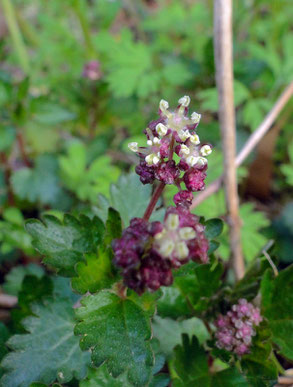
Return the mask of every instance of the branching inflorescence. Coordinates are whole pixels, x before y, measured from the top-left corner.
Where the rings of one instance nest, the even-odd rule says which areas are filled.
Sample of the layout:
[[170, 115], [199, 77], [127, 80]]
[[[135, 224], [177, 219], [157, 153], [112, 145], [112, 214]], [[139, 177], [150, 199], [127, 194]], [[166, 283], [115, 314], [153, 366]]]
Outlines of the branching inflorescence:
[[[189, 208], [192, 202], [193, 196], [192, 192], [204, 190], [207, 165], [207, 157], [212, 151], [210, 144], [201, 144], [199, 137], [196, 132], [201, 116], [194, 112], [188, 117], [188, 108], [191, 97], [185, 96], [178, 100], [179, 104], [173, 112], [169, 110], [169, 103], [162, 99], [159, 106], [159, 119], [151, 122], [145, 132], [147, 139], [147, 147], [141, 147], [135, 142], [129, 143], [129, 148], [139, 156], [140, 162], [136, 169], [142, 184], [153, 184], [156, 180], [160, 182], [152, 198], [143, 218], [135, 218], [131, 220], [129, 227], [124, 230], [121, 238], [114, 241], [113, 246], [115, 255], [114, 262], [122, 271], [125, 285], [141, 294], [146, 290], [156, 290], [161, 286], [171, 285], [173, 280], [171, 269], [175, 269], [191, 260], [203, 263], [207, 263], [208, 242], [204, 234], [204, 226], [199, 223], [199, 218], [190, 212]], [[173, 184], [178, 188], [178, 192], [173, 198], [175, 206], [167, 208], [163, 224], [159, 222], [148, 222], [158, 199], [166, 184]], [[186, 190], [181, 190], [181, 184], [185, 184]], [[174, 159], [174, 154], [178, 156], [177, 163]]]

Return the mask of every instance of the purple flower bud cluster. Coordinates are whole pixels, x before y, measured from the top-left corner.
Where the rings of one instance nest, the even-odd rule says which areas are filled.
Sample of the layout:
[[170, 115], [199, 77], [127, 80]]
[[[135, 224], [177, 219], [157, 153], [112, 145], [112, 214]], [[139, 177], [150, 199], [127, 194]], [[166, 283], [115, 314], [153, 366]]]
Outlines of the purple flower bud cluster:
[[[204, 181], [206, 177], [207, 161], [206, 157], [212, 152], [211, 146], [207, 144], [201, 144], [199, 137], [195, 132], [200, 120], [200, 114], [193, 112], [189, 118], [188, 113], [188, 108], [190, 101], [190, 97], [186, 96], [179, 99], [177, 108], [173, 111], [169, 111], [169, 105], [167, 101], [161, 100], [159, 106], [159, 119], [151, 122], [145, 132], [147, 139], [147, 147], [139, 147], [137, 143], [133, 142], [129, 144], [129, 148], [140, 156], [140, 164], [136, 168], [136, 172], [140, 177], [142, 184], [150, 184], [157, 180], [166, 184], [175, 184], [178, 186], [184, 182], [187, 190], [192, 192], [204, 190], [205, 185]], [[176, 163], [173, 157], [173, 151], [179, 156], [180, 160]]]
[[166, 286], [171, 285], [173, 280], [170, 261], [162, 258], [153, 247], [153, 241], [155, 234], [162, 230], [162, 224], [159, 222], [148, 222], [140, 218], [135, 218], [130, 221], [130, 226], [123, 231], [121, 238], [113, 241], [112, 246], [115, 254], [114, 263], [122, 269], [122, 273], [125, 285], [134, 290], [140, 295], [147, 289], [155, 291], [162, 285]]
[[256, 334], [254, 328], [259, 325], [262, 320], [259, 308], [255, 307], [245, 299], [240, 299], [237, 304], [233, 305], [230, 311], [225, 315], [220, 315], [216, 322], [217, 330], [215, 335], [217, 340], [216, 344], [218, 348], [233, 352], [239, 356], [241, 356], [249, 352], [253, 336]]
[[[209, 245], [204, 233], [205, 227], [199, 222], [199, 218], [190, 212], [193, 196], [192, 192], [204, 189], [204, 181], [206, 176], [207, 162], [206, 158], [212, 151], [208, 144], [200, 145], [200, 140], [195, 131], [200, 119], [200, 115], [194, 112], [188, 118], [188, 106], [190, 102], [190, 97], [186, 96], [179, 99], [179, 106], [172, 112], [168, 110], [169, 106], [167, 101], [161, 100], [159, 109], [160, 119], [151, 122], [145, 132], [147, 139], [147, 147], [139, 147], [137, 143], [133, 142], [128, 145], [131, 150], [137, 153], [140, 158], [140, 163], [135, 169], [143, 184], [150, 184], [157, 180], [161, 182], [153, 196], [143, 218], [134, 218], [123, 232], [121, 238], [113, 241], [114, 259], [115, 265], [121, 269], [125, 285], [141, 294], [147, 290], [155, 291], [161, 286], [170, 286], [173, 280], [172, 269], [176, 269], [191, 260], [202, 263], [208, 263], [208, 251]], [[175, 206], [167, 209], [163, 222], [149, 222], [148, 220], [159, 196], [156, 192], [162, 192], [165, 184], [175, 184], [179, 190], [173, 198]], [[175, 152], [179, 157], [179, 161], [175, 161], [173, 157]], [[181, 183], [185, 183], [186, 190], [181, 190]]]
[[165, 218], [163, 223], [157, 222], [148, 222], [140, 218], [136, 218], [132, 219], [129, 227], [124, 230], [121, 238], [113, 241], [113, 248], [115, 256], [114, 261], [117, 266], [122, 269], [122, 273], [125, 285], [133, 289], [140, 294], [147, 290], [155, 291], [161, 286], [168, 286], [172, 284], [173, 278], [171, 268], [177, 268], [186, 263], [191, 259], [205, 264], [208, 260], [207, 252], [208, 248], [208, 242], [204, 234], [204, 226], [199, 223], [198, 217], [190, 213], [187, 205], [179, 205], [176, 207], [168, 207]]
[[100, 66], [100, 62], [96, 60], [92, 60], [86, 63], [85, 63], [82, 74], [83, 77], [93, 81], [99, 80], [102, 76], [102, 74]]

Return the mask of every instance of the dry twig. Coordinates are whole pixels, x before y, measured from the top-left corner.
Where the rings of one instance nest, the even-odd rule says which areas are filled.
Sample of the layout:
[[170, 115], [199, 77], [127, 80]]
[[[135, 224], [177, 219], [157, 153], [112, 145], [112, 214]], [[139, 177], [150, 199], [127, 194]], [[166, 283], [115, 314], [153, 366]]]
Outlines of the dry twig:
[[236, 165], [235, 161], [236, 155], [235, 111], [234, 106], [233, 79], [233, 55], [232, 50], [233, 46], [232, 25], [232, 0], [215, 0], [214, 5], [214, 39], [215, 55], [216, 81], [218, 93], [219, 107], [219, 118], [222, 136], [223, 151], [224, 157], [224, 178], [226, 202], [229, 228], [232, 264], [236, 279], [239, 279], [243, 277], [245, 269], [241, 246], [241, 226], [239, 214], [239, 205], [237, 187]]

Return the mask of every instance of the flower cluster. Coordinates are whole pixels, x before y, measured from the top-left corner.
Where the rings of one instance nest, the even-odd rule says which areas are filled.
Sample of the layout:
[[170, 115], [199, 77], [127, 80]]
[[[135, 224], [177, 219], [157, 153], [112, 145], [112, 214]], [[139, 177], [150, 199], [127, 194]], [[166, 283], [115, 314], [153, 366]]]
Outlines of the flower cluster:
[[169, 207], [166, 212], [165, 218], [163, 223], [157, 222], [147, 222], [146, 220], [139, 218], [132, 219], [129, 227], [124, 230], [121, 239], [116, 239], [113, 243], [113, 248], [115, 256], [114, 261], [116, 265], [122, 269], [125, 285], [141, 294], [147, 289], [152, 290], [156, 290], [161, 286], [168, 286], [172, 284], [173, 278], [171, 269], [179, 267], [191, 259], [199, 262], [206, 263], [208, 259], [207, 253], [208, 247], [208, 242], [204, 234], [204, 226], [199, 223], [198, 217], [190, 213], [186, 206], [180, 205], [176, 207]]
[[[209, 245], [204, 233], [204, 226], [199, 222], [199, 218], [190, 212], [189, 208], [193, 199], [192, 191], [198, 191], [204, 189], [204, 180], [206, 176], [207, 162], [206, 156], [211, 153], [211, 147], [206, 144], [200, 145], [200, 141], [195, 131], [201, 116], [194, 112], [188, 119], [188, 106], [190, 102], [190, 98], [186, 96], [179, 100], [179, 105], [173, 113], [168, 110], [168, 103], [162, 99], [160, 103], [160, 118], [156, 121], [151, 122], [145, 133], [147, 137], [147, 147], [138, 147], [137, 143], [130, 143], [129, 148], [140, 156], [140, 164], [135, 168], [143, 184], [152, 183], [157, 180], [165, 184], [175, 184], [179, 190], [174, 197], [175, 207], [168, 207], [163, 222], [149, 222], [149, 218], [155, 202], [150, 205], [146, 211], [144, 218], [135, 218], [131, 220], [130, 226], [123, 231], [121, 238], [113, 241], [114, 259], [115, 264], [121, 269], [125, 285], [141, 294], [146, 290], [156, 291], [160, 286], [167, 286], [172, 284], [173, 279], [171, 270], [177, 268], [191, 260], [203, 263], [208, 263], [208, 251]], [[179, 157], [179, 162], [172, 159], [175, 152]], [[183, 181], [187, 189], [182, 191], [180, 185]], [[151, 201], [158, 199], [155, 193]]]
[[255, 334], [255, 327], [259, 325], [262, 319], [259, 308], [255, 307], [245, 299], [240, 299], [237, 304], [233, 305], [231, 310], [225, 315], [220, 315], [216, 322], [217, 330], [215, 335], [217, 339], [216, 344], [218, 348], [233, 352], [239, 356], [241, 356], [249, 352], [249, 348], [252, 342], [252, 338]]
[[[199, 137], [195, 131], [201, 118], [200, 114], [193, 112], [189, 118], [188, 113], [188, 108], [190, 101], [190, 97], [185, 96], [179, 99], [177, 108], [173, 112], [169, 110], [169, 105], [167, 101], [161, 100], [159, 106], [160, 119], [151, 122], [145, 132], [147, 139], [147, 147], [139, 147], [137, 142], [128, 143], [130, 150], [137, 153], [140, 158], [140, 164], [136, 167], [136, 171], [140, 178], [143, 184], [153, 183], [155, 179], [167, 184], [174, 184], [178, 185], [184, 181], [187, 190], [194, 192], [204, 190], [204, 181], [206, 177], [207, 161], [207, 157], [212, 151], [210, 144], [201, 144]], [[179, 157], [180, 161], [177, 164], [173, 159], [173, 150]]]
[[83, 77], [88, 79], [92, 81], [96, 81], [102, 78], [102, 74], [100, 66], [100, 62], [96, 60], [92, 60], [86, 63], [85, 63], [82, 74]]

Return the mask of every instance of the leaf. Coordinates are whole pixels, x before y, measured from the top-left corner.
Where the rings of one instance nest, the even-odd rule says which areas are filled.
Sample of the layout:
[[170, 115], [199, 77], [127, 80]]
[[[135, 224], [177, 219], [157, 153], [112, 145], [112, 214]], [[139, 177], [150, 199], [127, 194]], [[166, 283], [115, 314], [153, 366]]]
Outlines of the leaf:
[[21, 288], [23, 280], [26, 275], [33, 275], [37, 277], [37, 278], [41, 278], [44, 274], [44, 270], [41, 266], [34, 264], [31, 263], [25, 266], [17, 266], [11, 269], [11, 271], [7, 274], [5, 278], [5, 282], [3, 286], [4, 291], [8, 294], [12, 295], [17, 296]]
[[[6, 326], [1, 322], [0, 323], [0, 362], [6, 354], [7, 354], [8, 350], [5, 344], [9, 337], [9, 332]], [[2, 366], [0, 364], [0, 376], [1, 378], [4, 372]]]
[[45, 255], [44, 262], [54, 267], [63, 275], [70, 276], [74, 275], [74, 268], [75, 264], [83, 259], [83, 254], [95, 252], [102, 238], [102, 222], [96, 217], [91, 220], [83, 215], [78, 219], [70, 215], [65, 214], [63, 222], [51, 215], [45, 215], [43, 218], [43, 223], [38, 220], [33, 219], [26, 221], [26, 229], [33, 238], [33, 245], [40, 254]]
[[117, 270], [115, 270], [112, 264], [113, 254], [111, 247], [111, 242], [113, 239], [121, 236], [121, 219], [119, 213], [110, 207], [108, 213], [108, 218], [106, 222], [106, 228], [104, 233], [104, 225], [100, 224], [100, 231], [104, 236], [102, 244], [98, 246], [97, 252], [92, 254], [85, 254], [85, 262], [78, 262], [75, 268], [75, 270], [78, 276], [72, 279], [72, 287], [79, 293], [84, 294], [88, 291], [93, 293], [104, 288], [109, 288], [117, 279]]
[[262, 307], [264, 316], [268, 319], [270, 328], [272, 332], [272, 336], [273, 342], [279, 346], [281, 354], [291, 360], [293, 359], [292, 331], [293, 325], [293, 311], [292, 307], [293, 303], [293, 265], [290, 266], [280, 272], [278, 276], [274, 279], [269, 280], [268, 276], [265, 277], [262, 283], [262, 294], [263, 300]]
[[187, 334], [182, 334], [182, 346], [176, 346], [174, 353], [174, 357], [171, 363], [171, 375], [175, 375], [172, 378], [173, 386], [176, 387], [190, 387], [199, 385], [205, 386], [209, 386], [210, 380], [209, 370], [206, 355], [204, 350], [200, 346], [195, 336], [190, 339]]
[[230, 368], [216, 373], [212, 375], [211, 383], [211, 387], [250, 387], [250, 384], [245, 380], [244, 376], [240, 374], [236, 368], [234, 367], [235, 368]]
[[63, 208], [66, 204], [64, 201], [68, 198], [60, 186], [60, 182], [58, 178], [58, 164], [54, 156], [48, 154], [44, 154], [37, 157], [35, 161], [35, 168], [23, 168], [18, 170], [12, 174], [11, 181], [14, 193], [22, 200], [27, 200], [31, 202], [39, 202], [43, 204], [48, 204], [58, 208]]
[[175, 319], [179, 317], [186, 317], [191, 316], [191, 311], [186, 300], [177, 287], [172, 286], [162, 288], [163, 295], [158, 301], [157, 307], [158, 309], [158, 314], [162, 317], [170, 317]]
[[291, 141], [288, 147], [288, 155], [289, 153], [290, 164], [285, 165], [281, 165], [280, 170], [281, 168], [282, 173], [286, 176], [286, 180], [289, 185], [292, 186], [293, 186], [293, 166], [292, 168], [293, 160], [293, 141]]
[[214, 268], [212, 264], [207, 264], [198, 266], [187, 275], [183, 276], [175, 276], [174, 284], [180, 291], [180, 292], [194, 309], [199, 311], [206, 310], [210, 302], [210, 298], [216, 291], [220, 287], [221, 283], [220, 279], [223, 272], [223, 266], [219, 263]]
[[133, 385], [128, 382], [126, 373], [120, 375], [116, 378], [113, 377], [109, 372], [105, 363], [98, 368], [96, 369], [90, 369], [87, 378], [81, 381], [80, 383], [80, 387], [104, 387], [108, 386], [115, 387], [129, 387]]
[[13, 351], [4, 358], [2, 366], [7, 370], [1, 381], [1, 385], [7, 387], [15, 387], [26, 386], [35, 380], [48, 384], [53, 383], [56, 379], [62, 383], [68, 382], [73, 378], [81, 379], [85, 377], [87, 367], [89, 364], [89, 353], [86, 352], [82, 353], [79, 347], [78, 340], [73, 334], [74, 322], [74, 313], [71, 305], [68, 301], [63, 299], [56, 300], [50, 299], [44, 305], [38, 304], [34, 305], [32, 309], [35, 316], [26, 318], [23, 322], [24, 327], [29, 333], [22, 335], [16, 335], [10, 338], [7, 344]]
[[99, 367], [104, 361], [107, 366], [108, 371], [116, 378], [124, 372], [126, 372], [130, 382], [137, 386], [143, 386], [147, 384], [150, 379], [153, 362], [153, 355], [149, 341], [151, 337], [150, 318], [136, 303], [129, 299], [121, 299], [115, 294], [109, 291], [103, 290], [96, 294], [87, 297], [82, 300], [82, 307], [76, 310], [77, 317], [80, 321], [75, 328], [75, 333], [82, 336], [80, 343], [82, 350], [92, 349], [92, 360], [95, 366]]
[[223, 229], [223, 221], [220, 219], [214, 218], [216, 219], [210, 219], [205, 222], [205, 233], [206, 237], [210, 240], [217, 237], [218, 236], [222, 233]]
[[[151, 91], [157, 89], [157, 85], [158, 77], [153, 78], [152, 74], [151, 51], [147, 45], [141, 42], [134, 42], [131, 33], [128, 31], [124, 30], [121, 35], [120, 41], [118, 42], [113, 39], [108, 46], [107, 51], [107, 58], [109, 62], [108, 67], [108, 73], [106, 76], [110, 89], [116, 98], [128, 97], [138, 92], [142, 96], [146, 96]], [[152, 88], [148, 88], [147, 82], [145, 78], [149, 79], [151, 75]], [[144, 89], [146, 86], [148, 89]]]
[[46, 296], [52, 295], [53, 289], [53, 284], [51, 278], [47, 276], [44, 276], [40, 278], [32, 275], [26, 275], [23, 280], [21, 289], [18, 296], [18, 307], [12, 310], [11, 314], [14, 326], [17, 331], [23, 332], [21, 321], [24, 318], [32, 314], [31, 304], [36, 301], [40, 301]]
[[49, 102], [45, 102], [36, 100], [33, 106], [33, 120], [41, 124], [46, 125], [54, 125], [73, 120], [76, 118], [76, 115], [58, 104], [54, 104]]
[[82, 142], [72, 142], [67, 149], [67, 155], [59, 156], [59, 163], [62, 180], [68, 189], [75, 193], [79, 199], [83, 201], [88, 200], [93, 203], [97, 203], [97, 197], [99, 193], [106, 194], [108, 193], [109, 187], [112, 182], [116, 181], [121, 171], [117, 167], [112, 165], [110, 157], [106, 156], [101, 156], [97, 158], [89, 163], [87, 159], [87, 148]]
[[181, 335], [184, 333], [191, 337], [195, 334], [200, 343], [204, 342], [209, 338], [209, 334], [203, 322], [199, 319], [194, 317], [180, 321], [167, 318], [162, 318], [156, 315], [153, 321], [152, 326], [155, 337], [159, 340], [160, 344], [160, 350], [168, 357], [170, 357], [175, 346], [181, 343]]
[[[126, 175], [121, 175], [116, 184], [111, 185], [110, 192], [110, 201], [108, 201], [102, 196], [99, 197], [99, 206], [94, 208], [95, 213], [106, 222], [106, 217], [107, 211], [110, 206], [116, 209], [120, 213], [124, 226], [127, 227], [131, 219], [135, 217], [142, 217], [144, 213], [151, 196], [151, 187], [148, 185], [144, 185], [139, 181], [139, 177], [134, 173]], [[162, 220], [163, 216], [163, 211], [159, 210], [154, 212], [151, 218], [151, 221], [158, 220]]]

